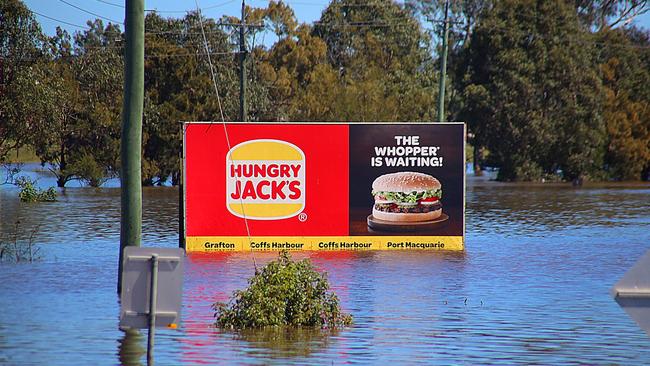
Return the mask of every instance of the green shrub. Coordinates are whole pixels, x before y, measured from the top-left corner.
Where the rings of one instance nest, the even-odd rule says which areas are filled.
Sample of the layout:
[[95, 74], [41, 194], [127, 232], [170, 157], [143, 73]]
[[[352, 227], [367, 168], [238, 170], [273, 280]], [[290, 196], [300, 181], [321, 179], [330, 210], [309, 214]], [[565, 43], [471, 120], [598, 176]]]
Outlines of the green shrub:
[[92, 155], [86, 153], [78, 160], [70, 164], [67, 170], [71, 172], [76, 177], [83, 182], [87, 183], [90, 187], [99, 187], [107, 181], [108, 177], [108, 172], [103, 168], [100, 165]]
[[57, 192], [55, 188], [51, 187], [46, 190], [39, 189], [35, 185], [35, 181], [25, 176], [22, 176], [15, 179], [14, 184], [21, 189], [19, 195], [20, 200], [24, 202], [52, 202], [57, 200]]
[[215, 311], [216, 325], [223, 328], [239, 329], [272, 326], [306, 326], [328, 328], [338, 328], [352, 324], [352, 315], [341, 313], [338, 297], [330, 291], [329, 284], [325, 275], [316, 271], [309, 260], [293, 261], [288, 251], [281, 251], [278, 259], [270, 262], [251, 278], [247, 289], [235, 291], [229, 304], [217, 302], [213, 306]]

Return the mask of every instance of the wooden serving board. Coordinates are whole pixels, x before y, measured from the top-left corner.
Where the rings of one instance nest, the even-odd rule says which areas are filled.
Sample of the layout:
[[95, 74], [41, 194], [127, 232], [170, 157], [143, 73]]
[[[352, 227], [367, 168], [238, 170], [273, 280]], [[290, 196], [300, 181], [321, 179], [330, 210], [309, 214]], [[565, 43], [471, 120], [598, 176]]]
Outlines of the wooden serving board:
[[429, 231], [438, 228], [446, 224], [449, 216], [442, 212], [441, 216], [436, 219], [428, 221], [404, 222], [395, 222], [374, 218], [372, 214], [367, 217], [368, 227], [376, 231], [406, 232]]

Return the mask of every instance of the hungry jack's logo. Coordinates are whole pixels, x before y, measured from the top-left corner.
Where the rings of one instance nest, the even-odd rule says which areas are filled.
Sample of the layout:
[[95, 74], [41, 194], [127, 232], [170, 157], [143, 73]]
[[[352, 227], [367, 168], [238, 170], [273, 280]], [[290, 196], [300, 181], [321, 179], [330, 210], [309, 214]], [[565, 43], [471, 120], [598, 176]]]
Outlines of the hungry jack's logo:
[[295, 145], [285, 141], [268, 139], [257, 139], [243, 142], [233, 147], [226, 156], [226, 206], [233, 215], [243, 218], [261, 220], [273, 220], [289, 218], [300, 214], [305, 206], [305, 156], [302, 150]]

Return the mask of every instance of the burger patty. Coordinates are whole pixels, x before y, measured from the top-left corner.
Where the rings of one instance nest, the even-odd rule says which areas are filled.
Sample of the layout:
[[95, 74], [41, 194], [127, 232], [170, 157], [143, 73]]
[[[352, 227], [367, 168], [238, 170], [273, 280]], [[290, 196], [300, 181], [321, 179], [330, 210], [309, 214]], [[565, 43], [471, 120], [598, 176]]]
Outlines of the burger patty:
[[379, 203], [375, 204], [374, 207], [377, 211], [396, 213], [425, 213], [438, 210], [442, 208], [441, 202], [437, 202], [433, 204], [424, 205], [420, 204], [412, 206], [400, 206], [396, 204], [392, 203], [383, 204]]

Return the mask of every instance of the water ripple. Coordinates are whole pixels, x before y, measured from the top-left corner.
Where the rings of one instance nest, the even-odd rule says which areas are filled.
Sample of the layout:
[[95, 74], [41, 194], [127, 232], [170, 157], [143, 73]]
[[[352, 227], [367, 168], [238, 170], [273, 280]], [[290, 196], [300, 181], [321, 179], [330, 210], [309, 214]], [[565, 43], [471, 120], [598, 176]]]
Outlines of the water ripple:
[[[297, 258], [309, 257], [317, 268], [326, 272], [345, 309], [354, 315], [355, 325], [331, 335], [312, 331], [232, 333], [213, 328], [212, 302], [227, 300], [232, 291], [243, 287], [254, 270], [253, 256], [259, 267], [274, 257], [273, 253], [229, 253], [210, 255], [192, 254], [186, 261], [182, 322], [178, 330], [160, 329], [156, 334], [156, 359], [159, 364], [276, 364], [280, 365], [335, 364], [645, 364], [650, 358], [647, 337], [609, 296], [609, 289], [650, 245], [650, 191], [647, 187], [581, 188], [469, 183], [467, 198], [467, 249], [465, 253], [404, 252], [332, 253], [296, 253]], [[43, 260], [35, 263], [0, 264], [0, 364], [32, 365], [143, 364], [146, 333], [125, 333], [118, 330], [119, 306], [115, 292], [119, 235], [119, 191], [115, 189], [68, 188], [57, 204], [25, 204], [18, 202], [16, 189], [0, 189], [0, 228], [5, 236], [12, 233], [17, 220], [23, 234], [40, 225], [37, 238]], [[178, 197], [174, 188], [144, 189], [144, 245], [174, 247], [177, 242]]]

